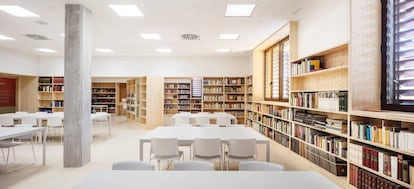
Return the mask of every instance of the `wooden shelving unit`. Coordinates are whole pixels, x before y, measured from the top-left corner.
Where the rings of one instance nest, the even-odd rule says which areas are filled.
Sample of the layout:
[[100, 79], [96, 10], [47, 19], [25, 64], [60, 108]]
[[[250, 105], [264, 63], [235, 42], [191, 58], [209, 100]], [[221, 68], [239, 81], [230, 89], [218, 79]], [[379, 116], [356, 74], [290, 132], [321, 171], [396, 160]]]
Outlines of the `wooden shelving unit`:
[[164, 115], [169, 116], [179, 112], [191, 112], [192, 106], [195, 110], [196, 107], [191, 103], [193, 103], [191, 89], [191, 78], [165, 78], [164, 81]]
[[146, 125], [147, 123], [147, 85], [147, 77], [140, 77], [139, 80], [139, 123]]
[[233, 115], [237, 118], [237, 123], [241, 124], [245, 122], [245, 118], [246, 90], [246, 81], [245, 83], [246, 79], [245, 77], [225, 77], [224, 80], [224, 111]]
[[127, 92], [126, 101], [127, 105], [126, 114], [127, 118], [131, 120], [135, 120], [137, 116], [138, 118], [139, 116], [139, 110], [138, 112], [139, 106], [139, 93], [138, 95], [139, 80], [135, 78], [133, 78], [128, 80], [127, 79], [127, 84], [126, 88]]
[[204, 77], [203, 80], [203, 112], [223, 112], [224, 110], [224, 78], [222, 77]]
[[245, 91], [246, 95], [245, 104], [245, 111], [244, 116], [245, 114], [245, 120], [244, 122], [246, 126], [251, 127], [252, 127], [252, 123], [250, 119], [248, 119], [248, 115], [251, 110], [253, 98], [253, 76], [247, 76], [245, 79]]
[[59, 76], [51, 77], [53, 76], [47, 76], [43, 77], [38, 77], [38, 111], [50, 112], [63, 112], [64, 108], [64, 78]]
[[114, 114], [116, 113], [116, 87], [115, 83], [92, 83], [92, 90], [91, 92], [92, 96], [91, 101], [92, 99], [92, 112], [106, 112]]

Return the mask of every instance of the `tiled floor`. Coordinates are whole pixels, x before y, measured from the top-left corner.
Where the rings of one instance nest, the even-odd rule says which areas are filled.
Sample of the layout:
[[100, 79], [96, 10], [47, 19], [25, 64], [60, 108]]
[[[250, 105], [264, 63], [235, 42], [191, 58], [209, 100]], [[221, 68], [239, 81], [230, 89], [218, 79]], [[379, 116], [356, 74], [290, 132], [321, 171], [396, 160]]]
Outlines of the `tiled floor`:
[[[93, 143], [91, 147], [91, 162], [84, 166], [79, 168], [63, 168], [63, 146], [59, 139], [47, 143], [47, 166], [41, 166], [42, 144], [35, 144], [35, 148], [37, 157], [37, 163], [33, 165], [28, 164], [33, 161], [30, 145], [16, 147], [16, 162], [11, 166], [12, 172], [8, 173], [4, 173], [4, 168], [0, 166], [0, 188], [17, 188], [15, 189], [38, 188], [46, 189], [51, 188], [70, 188], [94, 171], [101, 170], [110, 170], [112, 162], [126, 160], [139, 160], [139, 137], [148, 132], [132, 121], [127, 121], [124, 116], [113, 116], [112, 123], [112, 136], [108, 136], [105, 127], [97, 130], [98, 135], [94, 137]], [[285, 148], [272, 142], [271, 145], [271, 161], [284, 165], [287, 170], [313, 170], [318, 168], [298, 157]], [[323, 171], [320, 172], [325, 175], [342, 186], [346, 183], [346, 179], [334, 177]], [[264, 145], [259, 148], [259, 159], [264, 160]], [[187, 148], [183, 148], [185, 154], [188, 154]], [[143, 151], [148, 151], [147, 145]], [[149, 157], [144, 155], [144, 160]], [[236, 167], [237, 163], [232, 166]], [[166, 164], [161, 167], [165, 168]], [[187, 155], [184, 159], [188, 159]]]

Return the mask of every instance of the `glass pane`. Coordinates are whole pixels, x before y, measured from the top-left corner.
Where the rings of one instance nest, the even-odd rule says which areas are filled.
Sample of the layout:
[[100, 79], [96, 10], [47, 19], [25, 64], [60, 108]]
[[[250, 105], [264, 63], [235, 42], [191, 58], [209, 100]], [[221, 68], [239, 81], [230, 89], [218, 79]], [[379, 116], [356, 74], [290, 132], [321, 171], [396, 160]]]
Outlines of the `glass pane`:
[[289, 77], [290, 69], [289, 71], [290, 65], [290, 51], [289, 40], [288, 40], [283, 43], [283, 76], [282, 74], [283, 79], [283, 83], [282, 98], [284, 99], [288, 99], [289, 97]]
[[272, 77], [271, 73], [272, 69], [271, 65], [271, 51], [269, 50], [268, 49], [265, 53], [265, 98], [271, 98], [271, 77]]
[[280, 74], [279, 67], [280, 57], [279, 52], [280, 54], [280, 48], [278, 44], [277, 46], [273, 48], [272, 65], [273, 70], [272, 73], [272, 98], [274, 99], [278, 99], [280, 98], [279, 89], [279, 82]]

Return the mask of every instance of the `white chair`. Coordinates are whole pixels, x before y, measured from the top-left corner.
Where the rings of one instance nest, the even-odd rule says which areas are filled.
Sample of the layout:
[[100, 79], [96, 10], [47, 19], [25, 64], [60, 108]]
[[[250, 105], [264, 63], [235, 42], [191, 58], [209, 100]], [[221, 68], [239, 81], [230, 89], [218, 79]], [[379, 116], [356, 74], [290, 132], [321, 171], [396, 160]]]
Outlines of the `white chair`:
[[218, 117], [217, 115], [217, 119], [216, 124], [220, 126], [230, 126], [231, 124], [231, 118], [226, 116], [219, 115]]
[[284, 171], [284, 166], [277, 164], [268, 162], [258, 161], [241, 161], [239, 165], [239, 171]]
[[16, 115], [23, 115], [28, 114], [28, 112], [22, 111], [18, 111], [20, 112], [15, 112]]
[[190, 119], [190, 117], [186, 115], [180, 115], [176, 116], [173, 118], [174, 126], [191, 126]]
[[13, 117], [9, 116], [0, 116], [0, 125], [2, 125], [4, 127], [9, 127], [14, 126], [14, 121]]
[[210, 124], [210, 118], [206, 116], [202, 115], [199, 115], [195, 117], [195, 125], [200, 126], [209, 126]]
[[[108, 127], [109, 130], [110, 125], [109, 120], [108, 113], [104, 112], [96, 112], [97, 117], [95, 117], [92, 121], [94, 128], [93, 126], [94, 130], [94, 134], [98, 133], [97, 132], [97, 126], [99, 129], [99, 127], [103, 128], [101, 127]], [[109, 134], [110, 136], [110, 133]]]
[[229, 161], [230, 159], [237, 160], [256, 160], [257, 149], [256, 148], [256, 140], [254, 139], [230, 139], [228, 145], [228, 152], [225, 153], [225, 157], [227, 161], [226, 163], [227, 167], [226, 165], [227, 171], [229, 167]]
[[167, 160], [168, 163], [167, 170], [169, 166], [169, 161], [176, 160], [180, 159], [182, 157], [183, 153], [183, 152], [178, 150], [178, 142], [177, 138], [152, 138], [151, 140], [150, 155], [150, 161], [155, 159], [156, 161], [157, 159], [158, 167], [159, 171], [160, 169], [160, 161], [163, 160]]
[[194, 151], [193, 159], [198, 160], [206, 160], [208, 161], [218, 159], [220, 165], [222, 171], [223, 169], [222, 147], [221, 140], [219, 139], [209, 139], [205, 138], [201, 139], [202, 138], [196, 138], [193, 145]]
[[154, 170], [154, 165], [150, 163], [146, 162], [134, 161], [123, 161], [121, 162], [114, 162], [112, 165], [112, 170]]
[[54, 129], [55, 131], [57, 130], [61, 130], [62, 132], [61, 134], [60, 132], [61, 138], [61, 143], [63, 140], [63, 124], [62, 117], [58, 117], [52, 116], [47, 118], [47, 122], [48, 134], [50, 129]]
[[21, 124], [15, 125], [18, 126], [25, 126], [34, 127], [38, 126], [37, 118], [34, 116], [23, 116], [21, 119]]
[[[0, 141], [0, 147], [2, 151], [2, 154], [3, 160], [5, 163], [5, 167], [6, 169], [9, 163], [10, 153], [10, 149], [12, 149], [13, 153], [14, 160], [16, 159], [15, 154], [14, 147], [24, 144], [22, 142], [12, 141]], [[5, 157], [4, 149], [7, 149], [7, 154]]]
[[195, 171], [193, 170], [200, 171], [214, 171], [215, 169], [215, 167], [213, 163], [201, 161], [183, 161], [179, 162], [174, 162], [174, 170], [190, 170]]

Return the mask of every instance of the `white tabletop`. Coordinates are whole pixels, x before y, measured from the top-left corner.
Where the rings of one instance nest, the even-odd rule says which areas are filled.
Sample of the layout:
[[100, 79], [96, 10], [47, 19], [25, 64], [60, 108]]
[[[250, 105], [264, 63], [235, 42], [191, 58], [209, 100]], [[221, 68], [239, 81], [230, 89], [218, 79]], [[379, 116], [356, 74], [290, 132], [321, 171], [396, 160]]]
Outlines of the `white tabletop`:
[[161, 126], [149, 132], [140, 139], [142, 140], [149, 141], [153, 138], [176, 138], [179, 140], [193, 140], [196, 138], [218, 138], [224, 141], [231, 139], [236, 139], [255, 138], [258, 143], [262, 142], [266, 142], [270, 140], [270, 139], [262, 135], [251, 128], [245, 127], [175, 127]]
[[21, 126], [19, 127], [0, 127], [0, 140], [2, 140], [19, 136], [21, 136], [33, 133], [33, 132], [42, 131], [46, 130], [46, 128], [36, 127], [29, 127]]
[[224, 116], [222, 117], [227, 117], [231, 119], [235, 119], [237, 118], [233, 115], [228, 113], [197, 113], [193, 114], [181, 113], [177, 113], [173, 115], [172, 118], [179, 117], [188, 117], [192, 118], [201, 117], [207, 117], [211, 119], [217, 119], [217, 117]]
[[323, 176], [316, 172], [297, 172], [283, 171], [279, 172], [245, 171], [103, 171], [94, 173], [83, 180], [74, 187], [76, 189], [90, 189], [94, 188], [105, 189], [113, 189], [117, 188], [128, 189], [203, 189], [216, 189], [220, 188], [231, 189], [274, 189], [278, 188], [285, 189], [334, 189], [341, 188]]
[[[38, 119], [46, 119], [49, 117], [62, 117], [60, 118], [64, 119], [64, 114], [62, 113], [55, 113], [39, 114], [33, 113], [21, 114], [11, 113], [7, 113], [5, 114], [0, 114], [0, 116], [5, 116], [12, 117], [15, 119], [21, 119], [21, 118], [26, 116], [35, 117]], [[111, 114], [104, 112], [100, 113], [91, 113], [91, 118], [93, 119], [97, 119], [99, 118], [111, 116]]]

